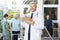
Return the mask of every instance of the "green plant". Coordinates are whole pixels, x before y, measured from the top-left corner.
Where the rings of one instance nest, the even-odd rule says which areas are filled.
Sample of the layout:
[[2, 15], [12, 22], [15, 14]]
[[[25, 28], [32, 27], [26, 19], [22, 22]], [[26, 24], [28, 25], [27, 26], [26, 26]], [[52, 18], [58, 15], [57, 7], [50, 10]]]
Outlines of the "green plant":
[[9, 14], [8, 19], [11, 19], [12, 18], [14, 13], [17, 13], [20, 18], [20, 12], [19, 11], [15, 11], [15, 12], [11, 10], [10, 10], [7, 12], [8, 16]]

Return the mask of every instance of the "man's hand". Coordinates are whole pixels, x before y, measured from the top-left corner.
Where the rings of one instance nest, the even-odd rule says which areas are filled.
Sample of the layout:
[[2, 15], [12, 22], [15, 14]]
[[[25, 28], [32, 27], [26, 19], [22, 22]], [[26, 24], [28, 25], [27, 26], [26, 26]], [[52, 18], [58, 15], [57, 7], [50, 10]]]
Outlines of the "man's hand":
[[31, 21], [31, 25], [33, 25], [34, 27], [35, 22], [33, 21]]

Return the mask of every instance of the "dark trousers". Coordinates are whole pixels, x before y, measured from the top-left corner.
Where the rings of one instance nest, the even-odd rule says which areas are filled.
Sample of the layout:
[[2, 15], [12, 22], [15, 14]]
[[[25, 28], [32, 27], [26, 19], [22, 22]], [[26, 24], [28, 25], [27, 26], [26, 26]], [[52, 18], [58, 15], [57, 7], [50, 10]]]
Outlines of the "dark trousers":
[[[18, 34], [21, 32], [19, 31], [12, 31], [13, 36], [12, 34], [12, 40], [18, 40]], [[15, 34], [15, 35], [14, 36], [14, 34]]]
[[53, 35], [53, 29], [51, 28], [47, 28], [47, 29], [51, 36]]

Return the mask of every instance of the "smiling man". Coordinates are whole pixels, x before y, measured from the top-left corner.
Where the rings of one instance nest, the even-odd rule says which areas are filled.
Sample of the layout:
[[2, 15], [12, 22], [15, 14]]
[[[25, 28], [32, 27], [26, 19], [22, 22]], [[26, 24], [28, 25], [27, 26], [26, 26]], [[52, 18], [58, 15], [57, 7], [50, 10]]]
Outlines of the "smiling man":
[[[25, 16], [25, 21], [23, 17], [22, 21], [23, 19], [22, 24], [22, 26], [26, 27], [25, 28], [25, 33], [24, 40], [41, 40], [42, 30], [43, 28], [44, 30], [44, 26], [41, 26], [42, 24], [40, 13], [38, 13], [36, 9], [37, 9], [37, 4], [35, 2], [31, 2], [30, 5], [30, 13]], [[26, 20], [27, 20], [27, 21], [26, 22]], [[44, 24], [43, 23], [43, 25], [44, 25]]]

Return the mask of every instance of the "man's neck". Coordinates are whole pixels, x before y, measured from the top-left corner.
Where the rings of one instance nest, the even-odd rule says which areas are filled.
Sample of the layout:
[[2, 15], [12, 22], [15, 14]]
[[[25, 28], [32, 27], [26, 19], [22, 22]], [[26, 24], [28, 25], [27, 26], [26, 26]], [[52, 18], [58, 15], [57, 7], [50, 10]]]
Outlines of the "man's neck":
[[32, 13], [36, 12], [36, 10], [34, 11], [29, 11]]
[[13, 18], [16, 20], [17, 20], [17, 18]]
[[6, 20], [8, 19], [4, 18], [2, 19]]

